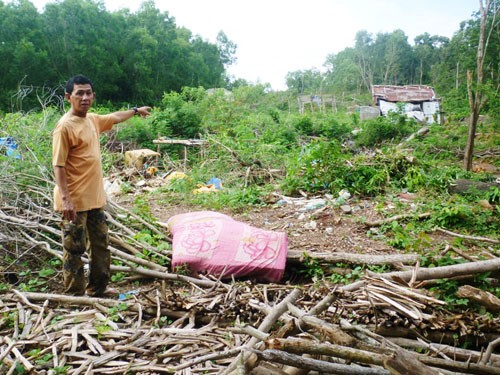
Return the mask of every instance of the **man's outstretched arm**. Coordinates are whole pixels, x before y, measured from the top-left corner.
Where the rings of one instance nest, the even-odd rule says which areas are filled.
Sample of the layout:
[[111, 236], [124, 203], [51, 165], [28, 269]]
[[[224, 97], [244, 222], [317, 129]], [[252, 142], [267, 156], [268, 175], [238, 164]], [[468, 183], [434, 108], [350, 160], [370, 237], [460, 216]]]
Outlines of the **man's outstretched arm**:
[[114, 120], [114, 124], [116, 124], [120, 123], [129, 119], [135, 115], [139, 115], [142, 117], [146, 117], [150, 115], [151, 107], [147, 106], [143, 106], [141, 107], [135, 107], [132, 109], [120, 111], [115, 112], [111, 114], [113, 116]]

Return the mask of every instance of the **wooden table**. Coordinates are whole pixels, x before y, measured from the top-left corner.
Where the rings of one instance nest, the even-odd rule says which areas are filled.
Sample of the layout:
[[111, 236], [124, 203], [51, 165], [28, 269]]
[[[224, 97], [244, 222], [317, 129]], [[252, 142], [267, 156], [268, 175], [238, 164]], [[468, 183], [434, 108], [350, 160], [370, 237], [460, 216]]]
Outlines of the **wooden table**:
[[157, 147], [157, 151], [160, 152], [160, 144], [179, 144], [184, 146], [184, 171], [186, 168], [188, 159], [187, 156], [188, 152], [187, 151], [188, 147], [197, 146], [201, 148], [201, 153], [202, 159], [204, 156], [204, 149], [207, 144], [208, 146], [208, 141], [200, 139], [189, 139], [185, 140], [175, 139], [171, 139], [164, 137], [160, 137], [159, 139], [153, 140], [153, 143], [158, 145]]

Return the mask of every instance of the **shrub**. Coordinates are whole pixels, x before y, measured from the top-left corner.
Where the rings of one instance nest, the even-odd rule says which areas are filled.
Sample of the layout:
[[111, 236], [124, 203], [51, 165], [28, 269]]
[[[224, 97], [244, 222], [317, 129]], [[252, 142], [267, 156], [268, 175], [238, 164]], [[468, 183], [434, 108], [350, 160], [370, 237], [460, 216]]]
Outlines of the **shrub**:
[[412, 131], [416, 129], [416, 122], [403, 115], [392, 112], [390, 114], [387, 118], [382, 116], [369, 120], [363, 122], [362, 130], [356, 139], [356, 143], [358, 146], [371, 147], [377, 146], [390, 141], [397, 141], [402, 139], [412, 133]]

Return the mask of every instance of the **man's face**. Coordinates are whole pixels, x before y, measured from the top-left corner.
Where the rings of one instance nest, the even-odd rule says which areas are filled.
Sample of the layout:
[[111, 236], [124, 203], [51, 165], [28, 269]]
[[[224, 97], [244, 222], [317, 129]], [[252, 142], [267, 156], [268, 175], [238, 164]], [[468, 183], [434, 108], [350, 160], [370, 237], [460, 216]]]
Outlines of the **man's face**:
[[76, 115], [81, 115], [85, 116], [88, 111], [91, 107], [94, 99], [94, 93], [90, 84], [74, 84], [73, 90], [71, 94], [67, 93], [65, 94], [66, 98], [70, 103], [73, 111]]

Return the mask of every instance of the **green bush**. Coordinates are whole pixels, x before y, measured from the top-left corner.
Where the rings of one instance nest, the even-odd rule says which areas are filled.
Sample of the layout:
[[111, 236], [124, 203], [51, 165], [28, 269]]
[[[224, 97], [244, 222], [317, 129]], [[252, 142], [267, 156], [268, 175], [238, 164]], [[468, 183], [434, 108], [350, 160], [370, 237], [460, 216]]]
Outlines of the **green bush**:
[[329, 139], [335, 139], [340, 141], [344, 141], [350, 137], [352, 129], [353, 127], [339, 121], [335, 116], [329, 115], [330, 116], [325, 116], [324, 121], [319, 122], [317, 133]]
[[[116, 141], [125, 144], [124, 149], [144, 148], [155, 149], [157, 145], [153, 144], [153, 140], [156, 139], [158, 134], [154, 130], [150, 119], [145, 119], [134, 117], [124, 123], [116, 125], [109, 134], [110, 138], [116, 137]], [[106, 133], [103, 137], [107, 137]]]
[[296, 117], [293, 125], [299, 132], [305, 135], [317, 135], [313, 133], [313, 122], [311, 118], [307, 115], [302, 115], [304, 116], [300, 116]]
[[185, 139], [198, 138], [202, 131], [202, 117], [199, 113], [199, 109], [197, 102], [204, 97], [204, 91], [201, 89], [185, 88], [181, 94], [173, 92], [164, 95], [162, 102], [164, 108], [156, 114], [153, 120], [153, 132], [158, 135]]
[[381, 145], [388, 142], [396, 142], [411, 134], [411, 133], [417, 129], [416, 122], [400, 114], [391, 112], [388, 117], [381, 116], [373, 119], [362, 122], [362, 130], [358, 135], [356, 139], [356, 144], [361, 147], [372, 147]]

